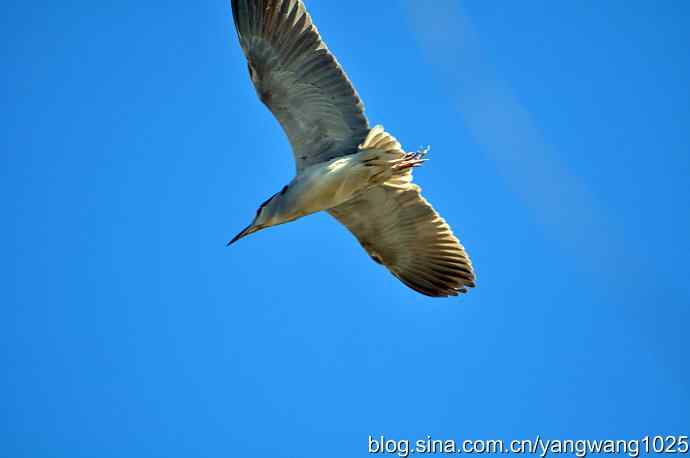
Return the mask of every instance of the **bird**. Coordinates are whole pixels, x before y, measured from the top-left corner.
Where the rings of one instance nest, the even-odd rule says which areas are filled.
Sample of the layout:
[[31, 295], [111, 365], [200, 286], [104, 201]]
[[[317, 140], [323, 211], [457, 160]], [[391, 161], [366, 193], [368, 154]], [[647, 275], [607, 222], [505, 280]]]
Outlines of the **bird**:
[[266, 228], [290, 222], [319, 211], [328, 212], [352, 233], [373, 261], [384, 266], [406, 286], [426, 296], [437, 297], [456, 296], [475, 286], [475, 273], [468, 254], [447, 223], [421, 194], [421, 188], [412, 182], [412, 170], [424, 164], [428, 148], [406, 153], [398, 141], [380, 125], [370, 127], [361, 99], [339, 63], [324, 42], [302, 0], [231, 0], [232, 15], [238, 39], [246, 60], [248, 73], [259, 99], [273, 114], [286, 134], [294, 155], [296, 174], [290, 183], [260, 205], [252, 222], [229, 242], [228, 246], [249, 235]]

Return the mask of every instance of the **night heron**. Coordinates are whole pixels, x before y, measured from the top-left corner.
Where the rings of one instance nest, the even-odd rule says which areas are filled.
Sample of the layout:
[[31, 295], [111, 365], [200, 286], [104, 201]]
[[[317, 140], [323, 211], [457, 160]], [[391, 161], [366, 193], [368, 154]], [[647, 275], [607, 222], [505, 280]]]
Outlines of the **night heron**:
[[241, 46], [247, 59], [249, 75], [259, 97], [281, 124], [290, 142], [296, 164], [296, 176], [290, 183], [260, 206], [252, 223], [235, 237], [229, 244], [262, 229], [291, 221], [318, 211], [326, 211], [349, 229], [374, 261], [383, 265], [407, 286], [425, 295], [440, 297], [459, 295], [475, 285], [475, 278], [469, 257], [449, 226], [420, 194], [420, 188], [412, 183], [412, 169], [422, 163], [426, 150], [407, 154], [396, 139], [379, 126], [370, 129], [360, 98], [335, 58], [329, 51], [300, 0], [231, 0], [234, 23]]

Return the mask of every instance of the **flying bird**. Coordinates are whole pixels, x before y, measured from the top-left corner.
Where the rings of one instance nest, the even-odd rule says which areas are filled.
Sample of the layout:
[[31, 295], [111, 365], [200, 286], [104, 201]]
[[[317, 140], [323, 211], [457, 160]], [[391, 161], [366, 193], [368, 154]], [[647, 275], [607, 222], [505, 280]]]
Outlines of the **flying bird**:
[[260, 205], [251, 224], [230, 241], [229, 245], [248, 235], [269, 227], [290, 222], [317, 211], [326, 211], [348, 228], [373, 260], [382, 265], [407, 286], [425, 295], [436, 297], [455, 296], [476, 285], [473, 267], [465, 250], [446, 222], [421, 195], [421, 189], [412, 182], [412, 170], [423, 163], [427, 151], [405, 152], [398, 141], [380, 125], [370, 128], [361, 100], [345, 73], [320, 36], [301, 0], [231, 0], [234, 23], [241, 47], [246, 58], [249, 75], [259, 98], [279, 121], [291, 145], [296, 166], [296, 176], [287, 186]]

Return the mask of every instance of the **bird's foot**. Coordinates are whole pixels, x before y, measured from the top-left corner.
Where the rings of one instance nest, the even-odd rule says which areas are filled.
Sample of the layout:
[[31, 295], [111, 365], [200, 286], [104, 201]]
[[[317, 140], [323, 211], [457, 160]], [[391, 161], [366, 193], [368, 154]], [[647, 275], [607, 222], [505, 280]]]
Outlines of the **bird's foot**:
[[431, 146], [429, 145], [425, 146], [427, 147], [421, 147], [417, 150], [416, 154], [422, 156], [420, 157], [424, 157], [431, 149]]
[[402, 158], [395, 164], [394, 168], [398, 170], [421, 166], [424, 162], [429, 160], [424, 158], [430, 149], [430, 145], [424, 148], [420, 148], [417, 152], [411, 152], [404, 154]]

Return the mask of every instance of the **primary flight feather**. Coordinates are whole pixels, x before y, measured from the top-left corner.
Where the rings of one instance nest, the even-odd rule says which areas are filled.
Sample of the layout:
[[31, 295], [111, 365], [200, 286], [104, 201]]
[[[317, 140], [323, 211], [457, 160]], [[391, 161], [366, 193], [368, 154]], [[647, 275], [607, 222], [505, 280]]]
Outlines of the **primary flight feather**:
[[412, 169], [422, 163], [426, 151], [406, 154], [396, 139], [379, 126], [370, 129], [360, 98], [335, 58], [329, 51], [300, 0], [231, 0], [234, 23], [240, 43], [246, 57], [249, 75], [259, 98], [279, 121], [291, 144], [296, 166], [296, 176], [289, 184], [261, 205], [252, 223], [228, 244], [263, 228], [285, 223], [318, 211], [327, 211], [352, 232], [373, 260], [383, 265], [407, 286], [425, 295], [437, 297], [454, 296], [475, 286], [475, 276], [468, 255], [448, 225], [422, 196], [420, 188], [412, 182]]

